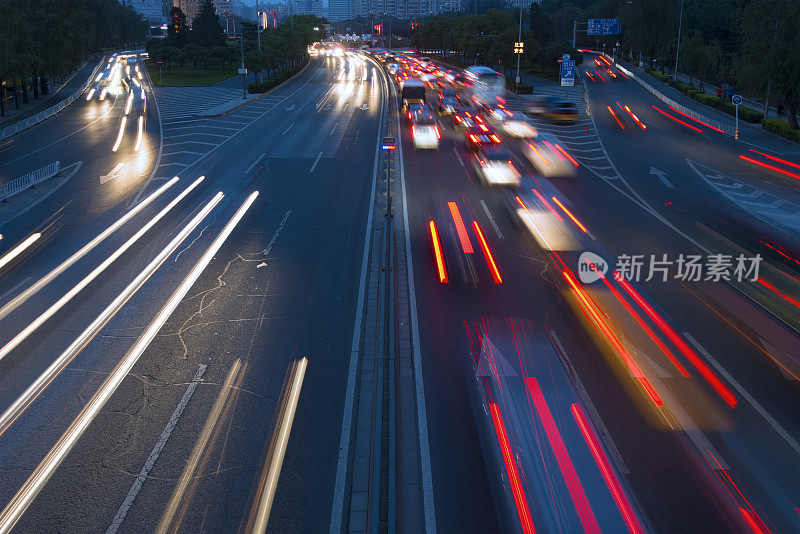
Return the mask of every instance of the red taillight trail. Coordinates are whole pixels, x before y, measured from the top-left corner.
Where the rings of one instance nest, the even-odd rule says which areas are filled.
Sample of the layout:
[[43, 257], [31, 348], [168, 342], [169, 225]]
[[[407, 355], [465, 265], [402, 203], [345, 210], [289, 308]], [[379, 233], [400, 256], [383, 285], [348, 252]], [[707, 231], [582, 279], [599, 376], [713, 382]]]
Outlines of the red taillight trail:
[[529, 509], [527, 500], [516, 463], [515, 457], [511, 449], [502, 416], [496, 403], [490, 403], [489, 405], [493, 424], [500, 448], [506, 471], [511, 487], [522, 530], [526, 534], [531, 534], [535, 533], [532, 517]]
[[599, 534], [601, 531], [569, 454], [550, 410], [536, 378], [525, 376], [524, 381], [535, 408], [538, 414], [561, 471], [585, 532]]
[[603, 477], [622, 516], [631, 534], [644, 534], [644, 529], [634, 511], [608, 459], [603, 450], [599, 439], [580, 406], [576, 404], [571, 404], [570, 409], [577, 424]]
[[465, 253], [472, 254], [474, 250], [472, 245], [466, 228], [456, 202], [448, 202], [448, 206], [452, 216], [460, 242]]
[[473, 221], [473, 227], [478, 237], [480, 245], [493, 278], [495, 284], [502, 284], [503, 281], [484, 235], [477, 222], [478, 221]]

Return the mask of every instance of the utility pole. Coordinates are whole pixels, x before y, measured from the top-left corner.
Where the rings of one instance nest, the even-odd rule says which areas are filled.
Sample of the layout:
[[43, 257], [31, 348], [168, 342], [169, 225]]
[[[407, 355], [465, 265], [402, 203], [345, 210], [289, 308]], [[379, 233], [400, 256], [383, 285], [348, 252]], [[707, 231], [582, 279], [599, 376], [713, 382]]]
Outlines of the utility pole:
[[684, 2], [685, 1], [681, 0], [680, 16], [679, 21], [679, 29], [677, 42], [676, 53], [675, 69], [673, 77], [677, 82], [678, 67], [679, 51], [682, 26], [682, 15]]
[[256, 4], [257, 26], [257, 34], [258, 50], [260, 53], [261, 49], [261, 44], [260, 37], [261, 29], [260, 27], [262, 19], [259, 12], [259, 5], [258, 0], [256, 0]]
[[573, 20], [573, 35], [572, 46], [574, 50], [576, 48], [576, 44], [577, 24], [577, 20]]
[[[517, 91], [521, 80], [520, 73], [520, 68], [521, 52], [517, 54], [517, 70], [516, 79]], [[521, 42], [522, 17], [523, 13], [523, 1], [519, 0], [520, 4], [519, 31], [518, 29], [518, 42]], [[505, 67], [502, 69], [505, 70]]]
[[768, 78], [764, 107], [763, 115], [765, 120], [767, 119], [769, 110], [769, 104], [771, 85], [771, 76], [772, 72], [775, 48], [780, 18], [776, 18], [775, 29], [772, 45], [770, 59]]
[[241, 62], [241, 66], [240, 71], [242, 75], [243, 99], [247, 99], [246, 92], [246, 70], [244, 61], [243, 48], [243, 34], [240, 34], [240, 42]]

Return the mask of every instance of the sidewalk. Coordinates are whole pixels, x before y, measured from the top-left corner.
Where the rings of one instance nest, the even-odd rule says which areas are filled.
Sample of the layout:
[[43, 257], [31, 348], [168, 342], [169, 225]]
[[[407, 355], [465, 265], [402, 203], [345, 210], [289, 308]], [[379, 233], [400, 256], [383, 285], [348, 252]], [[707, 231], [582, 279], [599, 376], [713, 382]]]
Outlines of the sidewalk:
[[51, 87], [49, 94], [34, 100], [31, 91], [29, 91], [30, 104], [22, 104], [22, 98], [19, 94], [20, 109], [16, 111], [12, 98], [7, 101], [6, 115], [0, 118], [0, 130], [39, 113], [57, 104], [77, 91], [92, 72], [98, 62], [93, 58], [85, 62], [83, 66], [74, 73], [59, 87]]
[[[625, 63], [624, 66], [648, 83], [659, 90], [664, 95], [680, 104], [696, 111], [709, 118], [731, 127], [735, 127], [735, 118], [725, 113], [705, 105], [693, 99], [676, 89], [644, 72], [644, 70]], [[764, 145], [775, 147], [771, 149], [785, 154], [800, 155], [800, 145], [763, 129], [761, 126], [750, 124], [739, 120], [740, 140], [745, 143], [764, 147]]]

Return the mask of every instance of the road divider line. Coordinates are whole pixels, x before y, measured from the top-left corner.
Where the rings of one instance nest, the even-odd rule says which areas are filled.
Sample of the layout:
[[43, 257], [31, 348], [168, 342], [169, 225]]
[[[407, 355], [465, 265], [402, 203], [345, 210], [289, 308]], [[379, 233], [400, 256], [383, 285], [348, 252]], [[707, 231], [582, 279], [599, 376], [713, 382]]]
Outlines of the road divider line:
[[107, 530], [105, 534], [115, 534], [119, 529], [140, 491], [145, 480], [149, 475], [158, 457], [163, 450], [177, 423], [194, 393], [197, 386], [201, 381], [207, 367], [207, 364], [201, 364], [198, 369], [180, 401], [138, 475], [121, 506], [118, 510], [112, 523]]
[[279, 476], [294, 418], [308, 361], [306, 357], [294, 361], [287, 382], [290, 386], [282, 397], [280, 412], [277, 419], [276, 432], [273, 434], [267, 458], [267, 462], [258, 487], [258, 494], [255, 500], [256, 505], [252, 528], [246, 531], [258, 534], [265, 534]]
[[249, 174], [256, 165], [264, 158], [265, 154], [261, 154], [247, 169], [244, 174]]
[[20, 332], [0, 349], [0, 361], [40, 326], [55, 314], [75, 296], [87, 286], [152, 228], [205, 178], [200, 177], [150, 220], [121, 246], [85, 277], [45, 311], [29, 324]]
[[309, 173], [313, 173], [319, 161], [322, 156], [323, 152], [321, 150], [313, 163], [311, 169], [310, 167]]
[[32, 234], [11, 250], [0, 258], [0, 270], [17, 257], [32, 245], [39, 239], [41, 238], [41, 233], [36, 233]]
[[504, 237], [498, 226], [485, 201], [481, 199], [481, 204], [489, 220], [499, 239], [504, 239]]
[[209, 413], [204, 426], [193, 448], [180, 477], [179, 482], [154, 532], [161, 534], [167, 532], [177, 512], [179, 506], [196, 470], [203, 452], [206, 448], [214, 429], [233, 388], [234, 382], [242, 368], [241, 358], [237, 358], [233, 363], [229, 371], [221, 389]]
[[111, 180], [116, 177], [119, 172], [124, 166], [124, 162], [120, 162], [106, 175], [100, 175], [100, 183], [103, 184]]
[[465, 165], [456, 147], [454, 145], [453, 150], [454, 152], [460, 165], [463, 167], [465, 167]]
[[0, 321], [35, 294], [90, 251], [146, 207], [178, 181], [178, 177], [174, 177], [151, 194], [111, 225], [67, 259], [7, 304], [0, 309]]
[[684, 336], [717, 370], [739, 393], [776, 432], [794, 451], [796, 454], [800, 454], [800, 445], [750, 394], [727, 372], [723, 366], [719, 364], [703, 346], [688, 332], [683, 332]]
[[[7, 296], [15, 291], [20, 287], [27, 283], [32, 277], [28, 276], [3, 293], [0, 297], [0, 301]], [[0, 239], [2, 239], [2, 237], [0, 234]]]
[[295, 124], [295, 122], [293, 122], [282, 132], [282, 136], [286, 135], [286, 133], [288, 133]]
[[[253, 193], [239, 209], [207, 251], [133, 346], [118, 364], [76, 418], [3, 510], [0, 514], [0, 534], [7, 534], [14, 526], [110, 398], [163, 326], [175, 309], [227, 238], [254, 200], [257, 193]], [[222, 199], [223, 195], [220, 191], [167, 247], [165, 251], [173, 251]], [[159, 264], [167, 258], [162, 254], [152, 262]]]

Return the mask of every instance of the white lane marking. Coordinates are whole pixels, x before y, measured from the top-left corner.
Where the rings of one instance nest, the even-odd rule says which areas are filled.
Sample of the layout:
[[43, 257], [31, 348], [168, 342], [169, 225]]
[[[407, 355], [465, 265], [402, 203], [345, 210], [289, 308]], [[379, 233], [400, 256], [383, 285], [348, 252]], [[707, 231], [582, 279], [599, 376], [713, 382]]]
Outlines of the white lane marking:
[[35, 283], [0, 309], [0, 320], [6, 316], [54, 279], [128, 221], [179, 180], [175, 177], [145, 198], [142, 202], [99, 234], [93, 239]]
[[154, 531], [159, 534], [165, 533], [170, 526], [184, 494], [192, 479], [203, 452], [206, 448], [226, 402], [234, 386], [234, 382], [242, 368], [241, 359], [237, 357], [228, 373], [221, 389], [209, 413], [203, 428], [191, 452], [167, 507]]
[[459, 164], [463, 167], [465, 166], [463, 161], [456, 147], [454, 145], [453, 150], [458, 160]]
[[486, 213], [489, 220], [496, 233], [500, 239], [504, 239], [504, 238], [498, 226], [495, 221], [495, 220], [488, 207], [484, 200], [481, 199], [481, 204], [483, 208]]
[[[421, 359], [421, 349], [413, 267], [408, 216], [408, 211], [402, 142], [402, 137], [398, 144], [400, 159], [400, 169], [406, 254], [412, 334], [414, 375], [415, 379], [415, 391], [419, 437], [421, 478], [423, 491], [423, 505], [425, 521], [425, 530], [427, 534], [436, 534], [436, 525], [429, 443], [425, 395]], [[395, 109], [395, 117], [399, 125], [399, 111]]]
[[124, 162], [120, 162], [106, 175], [100, 175], [100, 183], [103, 184], [111, 180], [116, 177], [116, 176], [124, 166]]
[[[352, 429], [356, 375], [360, 353], [359, 349], [364, 308], [364, 300], [369, 254], [369, 241], [372, 230], [374, 206], [381, 142], [381, 135], [384, 116], [381, 112], [376, 136], [377, 140], [374, 160], [373, 175], [364, 235], [361, 271], [356, 306], [356, 310], [345, 394], [345, 400], [343, 409], [342, 426], [338, 453], [337, 468], [331, 512], [330, 529], [330, 534], [341, 534], [344, 505], [346, 479]], [[388, 98], [388, 90], [384, 90], [383, 94]], [[381, 85], [382, 91], [385, 86]]]
[[[254, 200], [258, 192], [254, 192], [243, 204], [192, 270], [132, 347], [118, 364], [30, 476], [0, 514], [0, 534], [6, 534], [10, 532], [95, 418], [105, 405], [183, 299], [243, 216]], [[221, 191], [193, 220], [186, 228], [191, 228], [201, 221], [222, 198]], [[188, 232], [179, 234], [176, 239], [184, 240]]]
[[[1, 295], [0, 296], [0, 301], [1, 301], [8, 295], [12, 293], [21, 286], [28, 282], [28, 281], [33, 277], [29, 276], [24, 279], [5, 292]], [[2, 237], [1, 235], [0, 238]]]
[[205, 154], [206, 153], [202, 153], [193, 151], [175, 151], [177, 152], [164, 153], [163, 156], [172, 156], [186, 154], [193, 155], [197, 155], [201, 156]]
[[75, 168], [70, 174], [66, 176], [52, 189], [33, 203], [27, 206], [24, 210], [5, 220], [0, 222], [0, 227], [4, 226], [27, 212], [45, 200], [59, 189], [78, 172], [82, 165], [83, 161], [79, 161], [61, 170], [63, 171], [74, 166]]
[[247, 169], [244, 174], [249, 174], [252, 170], [263, 158], [265, 154], [261, 154]]
[[320, 151], [313, 164], [309, 171], [309, 173], [313, 173], [323, 153], [324, 152]]
[[215, 143], [199, 141], [191, 140], [193, 141], [183, 141], [174, 143], [164, 144], [163, 147], [179, 146], [187, 144], [197, 144], [211, 146], [217, 146], [218, 143]]
[[286, 109], [287, 112], [293, 110], [296, 106], [294, 103], [293, 105], [287, 108]]
[[590, 416], [595, 427], [601, 435], [604, 444], [614, 460], [620, 472], [624, 474], [630, 474], [630, 470], [624, 460], [609, 432], [576, 372], [566, 351], [560, 339], [553, 330], [548, 330], [551, 336], [558, 349], [557, 352], [565, 361], [567, 369], [574, 382], [577, 392]]
[[666, 179], [667, 173], [656, 168], [651, 166], [649, 173], [651, 175], [656, 175], [666, 187], [671, 188], [675, 188], [667, 178]]
[[682, 334], [696, 347], [717, 370], [739, 393], [744, 398], [748, 401], [751, 405], [762, 417], [797, 454], [800, 454], [800, 445], [747, 391], [727, 372], [723, 366], [719, 364], [701, 344], [688, 332]]
[[106, 534], [116, 534], [135, 500], [145, 480], [148, 476], [160, 454], [163, 450], [178, 421], [190, 400], [208, 365], [201, 364], [196, 372], [192, 381], [187, 388], [181, 400], [176, 408], [138, 475], [127, 495], [117, 512], [112, 523], [107, 529]]
[[265, 259], [268, 257], [279, 235], [282, 231], [289, 217], [293, 210], [288, 210], [285, 214], [279, 225], [267, 246], [262, 252]]
[[338, 123], [335, 123], [330, 133], [330, 135], [333, 135], [336, 130], [338, 126]]
[[286, 135], [286, 134], [295, 124], [295, 122], [293, 122], [282, 132], [282, 136]]

